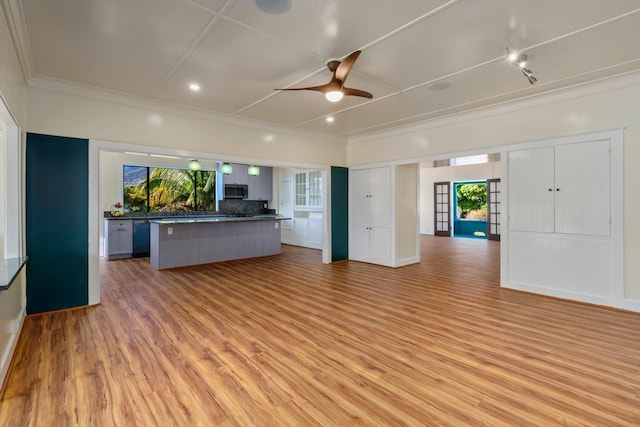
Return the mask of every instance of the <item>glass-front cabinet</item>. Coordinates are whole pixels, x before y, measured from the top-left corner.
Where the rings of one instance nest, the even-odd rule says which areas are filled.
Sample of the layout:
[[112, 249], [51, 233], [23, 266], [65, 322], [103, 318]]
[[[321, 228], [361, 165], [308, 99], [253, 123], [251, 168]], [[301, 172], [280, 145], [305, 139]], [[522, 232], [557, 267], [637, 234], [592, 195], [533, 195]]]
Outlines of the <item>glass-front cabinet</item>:
[[321, 171], [299, 171], [295, 173], [295, 204], [296, 208], [321, 209], [322, 205], [322, 175]]
[[314, 248], [322, 248], [323, 236], [323, 210], [322, 200], [323, 186], [322, 171], [297, 169], [288, 174], [282, 173], [280, 185], [281, 210], [288, 212], [290, 208], [285, 209], [289, 204], [288, 200], [293, 200], [292, 215], [291, 225], [283, 223], [282, 242], [286, 243]]

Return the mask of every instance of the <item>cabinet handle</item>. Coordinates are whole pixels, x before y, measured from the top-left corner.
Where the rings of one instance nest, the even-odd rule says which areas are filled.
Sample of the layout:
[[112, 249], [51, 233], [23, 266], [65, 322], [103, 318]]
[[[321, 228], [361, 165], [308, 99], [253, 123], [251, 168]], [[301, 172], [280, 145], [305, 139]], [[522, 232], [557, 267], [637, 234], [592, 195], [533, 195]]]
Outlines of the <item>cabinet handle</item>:
[[556, 188], [556, 191], [560, 191], [560, 189], [558, 188]]
[[548, 191], [551, 192], [553, 191], [552, 188], [549, 188]]

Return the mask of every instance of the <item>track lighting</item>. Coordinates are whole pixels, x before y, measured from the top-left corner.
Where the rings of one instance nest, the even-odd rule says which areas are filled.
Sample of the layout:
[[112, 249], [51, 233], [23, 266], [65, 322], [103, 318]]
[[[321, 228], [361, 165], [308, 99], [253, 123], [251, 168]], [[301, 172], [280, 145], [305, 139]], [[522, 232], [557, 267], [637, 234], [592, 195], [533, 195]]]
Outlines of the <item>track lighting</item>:
[[531, 84], [533, 84], [537, 82], [537, 80], [533, 75], [532, 71], [528, 69], [524, 68], [522, 68], [522, 72]]
[[532, 85], [538, 81], [533, 75], [533, 73], [530, 69], [526, 68], [527, 64], [528, 56], [525, 54], [513, 52], [509, 48], [505, 47], [505, 49], [507, 52], [507, 60], [512, 63], [519, 67], [523, 74], [528, 80]]

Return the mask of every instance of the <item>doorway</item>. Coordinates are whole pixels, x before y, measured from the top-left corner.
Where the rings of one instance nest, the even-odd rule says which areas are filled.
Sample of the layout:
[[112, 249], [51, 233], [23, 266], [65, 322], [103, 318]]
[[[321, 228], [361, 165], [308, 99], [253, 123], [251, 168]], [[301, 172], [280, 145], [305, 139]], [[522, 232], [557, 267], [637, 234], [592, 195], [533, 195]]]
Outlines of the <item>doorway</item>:
[[482, 181], [456, 182], [452, 183], [453, 209], [454, 218], [453, 223], [453, 236], [458, 237], [486, 239], [488, 230], [487, 223], [487, 186], [486, 179]]

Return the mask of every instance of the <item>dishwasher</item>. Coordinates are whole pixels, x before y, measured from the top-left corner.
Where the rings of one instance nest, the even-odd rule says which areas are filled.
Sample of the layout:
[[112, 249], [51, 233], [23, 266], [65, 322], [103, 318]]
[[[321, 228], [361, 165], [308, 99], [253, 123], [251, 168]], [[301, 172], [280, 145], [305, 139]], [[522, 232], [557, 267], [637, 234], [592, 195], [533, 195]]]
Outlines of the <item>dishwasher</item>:
[[132, 257], [145, 257], [150, 255], [150, 224], [148, 220], [145, 219], [141, 220], [133, 220], [133, 246]]

